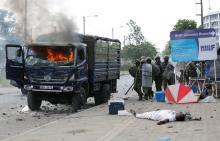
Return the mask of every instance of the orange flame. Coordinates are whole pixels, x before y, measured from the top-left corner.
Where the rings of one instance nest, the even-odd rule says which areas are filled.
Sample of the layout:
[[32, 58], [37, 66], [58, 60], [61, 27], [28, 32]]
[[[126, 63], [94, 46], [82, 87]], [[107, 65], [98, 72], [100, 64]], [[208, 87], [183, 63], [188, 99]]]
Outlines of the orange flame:
[[52, 62], [54, 61], [58, 61], [71, 62], [74, 58], [74, 54], [71, 50], [68, 55], [65, 54], [61, 52], [57, 53], [53, 52], [51, 48], [47, 48], [47, 52], [48, 56], [47, 54], [47, 59]]

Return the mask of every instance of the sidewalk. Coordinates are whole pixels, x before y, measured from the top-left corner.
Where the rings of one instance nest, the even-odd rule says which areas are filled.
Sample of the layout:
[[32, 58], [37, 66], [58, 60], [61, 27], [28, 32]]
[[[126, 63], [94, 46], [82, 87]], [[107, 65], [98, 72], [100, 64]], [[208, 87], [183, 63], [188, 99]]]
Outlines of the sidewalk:
[[20, 93], [20, 89], [17, 88], [13, 86], [4, 86], [0, 85], [0, 95], [9, 94], [11, 94]]
[[74, 141], [72, 140], [81, 141], [148, 141], [157, 141], [162, 137], [167, 136], [173, 141], [215, 141], [219, 140], [220, 136], [220, 102], [214, 103], [204, 103], [181, 105], [175, 105], [163, 103], [150, 102], [142, 101], [137, 101], [137, 98], [130, 98], [124, 102], [127, 110], [134, 109], [138, 112], [142, 112], [147, 111], [158, 109], [170, 109], [180, 111], [185, 111], [187, 105], [193, 116], [202, 116], [202, 121], [174, 122], [163, 125], [156, 125], [156, 122], [143, 119], [137, 119], [132, 116], [126, 116], [108, 115], [108, 105], [100, 105], [72, 115], [68, 116], [63, 119], [55, 121], [45, 125], [33, 129], [19, 135], [16, 135], [6, 140], [15, 141], [62, 141]]

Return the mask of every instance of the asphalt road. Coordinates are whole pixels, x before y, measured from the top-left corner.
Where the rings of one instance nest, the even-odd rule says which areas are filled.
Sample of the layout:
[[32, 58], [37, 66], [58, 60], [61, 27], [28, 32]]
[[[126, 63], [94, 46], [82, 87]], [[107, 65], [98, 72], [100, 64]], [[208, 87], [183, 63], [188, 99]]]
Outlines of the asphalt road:
[[[155, 121], [143, 119], [138, 119], [132, 116], [128, 116], [108, 115], [108, 105], [104, 104], [97, 106], [87, 105], [92, 108], [85, 109], [77, 113], [73, 114], [69, 112], [69, 107], [58, 105], [58, 107], [51, 106], [50, 104], [44, 103], [43, 110], [37, 113], [33, 112], [25, 113], [27, 114], [16, 112], [20, 110], [26, 103], [25, 97], [23, 97], [19, 94], [7, 94], [0, 96], [0, 102], [1, 110], [5, 112], [5, 116], [2, 112], [1, 116], [0, 126], [0, 140], [7, 141], [50, 141], [48, 140], [59, 141], [63, 140], [66, 141], [112, 141], [158, 141], [166, 136], [172, 140], [170, 141], [219, 141], [220, 135], [220, 102], [218, 98], [216, 103], [177, 104], [171, 104], [148, 101], [138, 101], [137, 93], [130, 91], [125, 97], [124, 93], [132, 83], [132, 78], [128, 76], [122, 76], [118, 83], [118, 93], [114, 94], [114, 97], [125, 98], [125, 106], [126, 110], [133, 109], [140, 113], [160, 109], [169, 109], [182, 112], [189, 110], [192, 115], [196, 117], [202, 117], [202, 121], [173, 122], [162, 125], [156, 125]], [[2, 108], [7, 106], [7, 109]]]
[[[18, 89], [16, 89], [13, 87], [8, 87], [6, 88], [0, 87], [0, 140], [8, 138], [12, 136], [16, 135], [43, 125], [63, 118], [70, 115], [75, 115], [69, 111], [71, 111], [71, 107], [70, 106], [60, 105], [51, 105], [51, 104], [47, 102], [43, 102], [42, 106], [41, 107], [41, 111], [37, 112], [32, 112], [30, 111], [26, 113], [20, 112], [19, 111], [25, 107], [27, 103], [26, 100], [26, 96], [23, 96]], [[119, 81], [118, 82], [118, 93], [123, 94], [129, 88], [132, 83], [132, 79], [131, 77], [127, 75], [123, 75]], [[89, 98], [85, 109], [80, 110], [82, 111], [91, 107], [94, 107], [94, 100], [91, 98]], [[133, 93], [129, 93], [130, 95]]]

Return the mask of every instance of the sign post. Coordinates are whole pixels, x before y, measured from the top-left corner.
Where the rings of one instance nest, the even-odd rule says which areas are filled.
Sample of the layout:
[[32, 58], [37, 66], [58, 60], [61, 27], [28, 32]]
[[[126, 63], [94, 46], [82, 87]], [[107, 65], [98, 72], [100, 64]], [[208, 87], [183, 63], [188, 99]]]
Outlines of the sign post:
[[[194, 30], [172, 31], [170, 34], [171, 44], [171, 58], [173, 62], [185, 62], [198, 61], [202, 61], [213, 60], [214, 62], [214, 80], [216, 85], [216, 66], [215, 61], [217, 58], [217, 54], [216, 37], [216, 33], [214, 29], [196, 29]], [[216, 86], [216, 97], [217, 95], [217, 84]]]

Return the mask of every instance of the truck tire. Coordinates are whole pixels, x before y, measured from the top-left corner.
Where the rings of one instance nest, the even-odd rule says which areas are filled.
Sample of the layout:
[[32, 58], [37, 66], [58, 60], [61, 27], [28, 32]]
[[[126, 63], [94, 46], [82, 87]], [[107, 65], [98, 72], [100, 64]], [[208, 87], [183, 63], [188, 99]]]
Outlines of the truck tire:
[[110, 98], [110, 88], [109, 84], [104, 84], [99, 92], [98, 92], [94, 94], [95, 104], [97, 105], [102, 104], [108, 102], [108, 101]]
[[80, 101], [79, 94], [77, 93], [75, 94], [73, 94], [72, 99], [72, 111], [73, 113], [77, 112], [80, 106]]
[[39, 97], [39, 95], [31, 91], [30, 90], [27, 94], [27, 100], [28, 106], [32, 111], [39, 110], [41, 105], [42, 101]]
[[23, 88], [21, 88], [21, 91], [22, 95], [27, 95], [28, 93], [28, 91]]
[[103, 103], [109, 102], [108, 101], [110, 98], [110, 85], [108, 84], [104, 84], [101, 91], [102, 100], [102, 104]]
[[95, 93], [94, 94], [95, 105], [98, 105], [103, 103], [102, 100], [102, 95], [100, 91]]
[[81, 87], [80, 89], [79, 98], [80, 102], [79, 107], [82, 106], [84, 106], [86, 104], [87, 100], [87, 95], [85, 89], [86, 88]]

